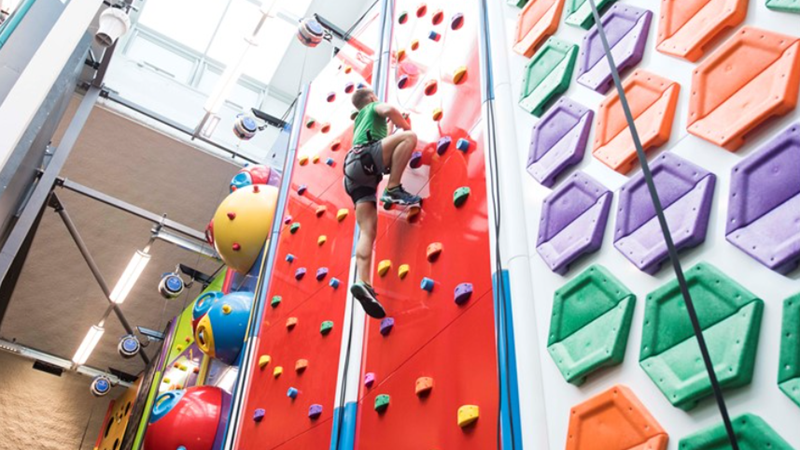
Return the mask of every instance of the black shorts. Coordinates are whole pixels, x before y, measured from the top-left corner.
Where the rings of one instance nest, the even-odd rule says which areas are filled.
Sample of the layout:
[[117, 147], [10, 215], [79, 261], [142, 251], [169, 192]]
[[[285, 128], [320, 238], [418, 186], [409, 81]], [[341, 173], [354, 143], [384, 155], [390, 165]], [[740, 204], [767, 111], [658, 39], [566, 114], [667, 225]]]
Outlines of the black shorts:
[[381, 180], [385, 169], [383, 162], [383, 154], [381, 142], [377, 141], [372, 143], [352, 148], [345, 157], [343, 182], [345, 190], [355, 204], [366, 202], [377, 203], [377, 187]]

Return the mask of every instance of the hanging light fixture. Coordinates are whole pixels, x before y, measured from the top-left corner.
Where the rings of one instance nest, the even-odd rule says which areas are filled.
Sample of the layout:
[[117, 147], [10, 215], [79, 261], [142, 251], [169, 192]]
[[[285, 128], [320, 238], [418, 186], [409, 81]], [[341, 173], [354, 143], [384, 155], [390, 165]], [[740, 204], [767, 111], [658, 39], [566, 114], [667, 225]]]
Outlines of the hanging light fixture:
[[137, 250], [134, 254], [125, 270], [111, 293], [109, 297], [114, 303], [119, 304], [123, 303], [143, 272], [152, 257], [148, 252], [150, 245], [143, 251]]
[[73, 363], [77, 365], [81, 365], [85, 364], [91, 354], [104, 333], [104, 328], [97, 325], [92, 325], [84, 339], [72, 359]]

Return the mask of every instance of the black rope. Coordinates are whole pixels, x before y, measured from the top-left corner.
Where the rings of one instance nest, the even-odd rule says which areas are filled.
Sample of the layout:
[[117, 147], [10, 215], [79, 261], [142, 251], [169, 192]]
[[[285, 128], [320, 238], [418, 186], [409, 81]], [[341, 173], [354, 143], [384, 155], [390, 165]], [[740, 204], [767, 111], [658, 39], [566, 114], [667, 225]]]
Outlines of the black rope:
[[677, 250], [674, 244], [643, 148], [622, 85], [618, 71], [614, 62], [601, 19], [594, 0], [589, 0], [593, 15], [612, 76], [628, 126], [631, 132], [637, 155], [656, 213], [660, 227], [666, 243], [669, 255], [686, 307], [713, 391], [714, 396], [730, 442], [732, 450], [739, 450], [738, 442], [733, 428], [725, 402], [702, 331], [679, 259]]

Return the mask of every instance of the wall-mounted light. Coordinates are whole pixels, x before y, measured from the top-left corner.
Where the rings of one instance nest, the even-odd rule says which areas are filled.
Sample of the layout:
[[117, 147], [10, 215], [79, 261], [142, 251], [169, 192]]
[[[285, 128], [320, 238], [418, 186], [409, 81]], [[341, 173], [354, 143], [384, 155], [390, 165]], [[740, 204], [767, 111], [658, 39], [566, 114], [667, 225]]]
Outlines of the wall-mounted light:
[[127, 33], [131, 25], [130, 18], [126, 11], [122, 9], [122, 3], [108, 8], [101, 13], [99, 20], [99, 28], [95, 35], [95, 41], [100, 45], [104, 47], [109, 47], [115, 43], [117, 39]]
[[151, 258], [151, 256], [146, 251], [137, 250], [131, 259], [128, 265], [111, 293], [109, 297], [114, 303], [120, 304], [124, 302], [131, 290], [138, 280]]
[[101, 327], [96, 325], [92, 325], [77, 351], [71, 360], [77, 365], [81, 365], [85, 364], [91, 354], [104, 333], [104, 329]]

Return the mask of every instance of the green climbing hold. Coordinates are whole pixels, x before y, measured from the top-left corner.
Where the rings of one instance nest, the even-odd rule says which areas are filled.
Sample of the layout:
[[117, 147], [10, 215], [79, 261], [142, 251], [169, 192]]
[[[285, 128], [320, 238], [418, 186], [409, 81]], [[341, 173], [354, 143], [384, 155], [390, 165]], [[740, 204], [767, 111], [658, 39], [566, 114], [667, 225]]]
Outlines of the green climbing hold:
[[[586, 0], [567, 0], [566, 6], [567, 16], [565, 21], [568, 25], [577, 26], [588, 30], [594, 24], [594, 20], [590, 3]], [[602, 16], [604, 9], [611, 5], [616, 0], [596, 0], [595, 4]]]
[[309, 118], [307, 122], [306, 123], [306, 127], [309, 128], [313, 128], [316, 122], [313, 118]]
[[404, 12], [401, 12], [398, 18], [398, 23], [400, 24], [404, 24], [407, 22], [408, 16], [407, 12], [406, 11], [402, 11]]
[[[710, 264], [700, 263], [686, 271], [686, 280], [711, 358], [715, 363], [715, 369], [720, 385], [724, 388], [748, 385], [752, 379], [763, 308], [763, 301], [742, 287]], [[650, 294], [646, 301], [640, 357], [640, 365], [651, 379], [674, 406], [687, 410], [693, 408], [698, 401], [712, 394], [709, 378], [705, 374], [705, 368], [677, 281], [673, 280]]]
[[778, 383], [780, 389], [793, 401], [800, 407], [800, 293], [789, 298], [784, 301], [781, 337]]
[[375, 397], [374, 410], [380, 413], [384, 411], [388, 408], [390, 401], [390, 396], [386, 394], [381, 394]]
[[323, 321], [321, 324], [320, 328], [320, 332], [322, 335], [326, 335], [331, 332], [334, 326], [334, 325], [333, 321]]
[[593, 265], [555, 292], [548, 344], [548, 351], [567, 382], [577, 385], [582, 384], [588, 375], [604, 367], [616, 365], [623, 361], [636, 300], [635, 295], [601, 265]]
[[454, 192], [453, 198], [453, 202], [456, 207], [461, 207], [465, 203], [471, 192], [469, 187], [464, 186], [464, 187], [457, 188]]
[[281, 303], [282, 299], [282, 297], [277, 295], [275, 296], [273, 296], [270, 303], [271, 307], [275, 308], [276, 307]]
[[578, 53], [578, 47], [574, 44], [555, 38], [551, 36], [535, 54], [526, 67], [520, 102], [521, 107], [537, 117], [541, 116], [547, 108], [557, 97], [568, 89]]
[[300, 223], [296, 222], [290, 226], [290, 231], [293, 235], [294, 234], [300, 229]]
[[[736, 417], [732, 419], [732, 424], [740, 449], [747, 450], [767, 449], [774, 450], [793, 450], [792, 446], [787, 442], [759, 416], [747, 413]], [[679, 450], [726, 450], [731, 448], [729, 440], [723, 422], [688, 436], [679, 441]]]
[[767, 0], [766, 4], [767, 8], [774, 10], [783, 12], [796, 13], [800, 13], [800, 0]]
[[528, 0], [507, 0], [507, 4], [513, 6], [517, 6], [515, 7], [521, 8], [527, 4]]

